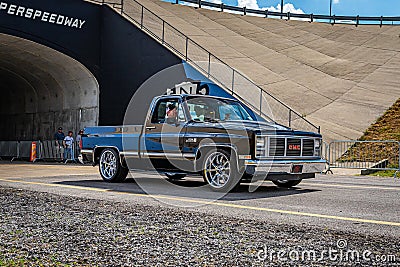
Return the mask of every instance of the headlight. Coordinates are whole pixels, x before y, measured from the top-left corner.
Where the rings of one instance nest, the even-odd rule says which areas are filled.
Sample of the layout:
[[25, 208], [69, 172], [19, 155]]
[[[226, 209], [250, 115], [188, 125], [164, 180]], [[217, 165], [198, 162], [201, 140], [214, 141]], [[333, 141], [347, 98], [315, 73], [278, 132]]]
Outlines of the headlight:
[[321, 148], [322, 140], [320, 139], [315, 139], [314, 144], [314, 156], [316, 156], [320, 157], [321, 155]]
[[258, 136], [256, 139], [256, 146], [259, 147], [265, 147], [265, 138], [263, 137]]
[[321, 139], [315, 139], [314, 146], [316, 148], [320, 148], [321, 144]]
[[265, 156], [266, 144], [266, 137], [258, 136], [256, 136], [256, 157]]

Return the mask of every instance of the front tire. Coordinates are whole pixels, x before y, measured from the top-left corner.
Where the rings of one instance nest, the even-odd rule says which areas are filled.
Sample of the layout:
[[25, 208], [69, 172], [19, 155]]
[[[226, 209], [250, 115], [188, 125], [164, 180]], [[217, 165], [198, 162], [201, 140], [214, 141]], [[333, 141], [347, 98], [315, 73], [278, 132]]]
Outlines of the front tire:
[[104, 181], [112, 183], [123, 182], [127, 176], [129, 170], [121, 164], [119, 156], [116, 150], [109, 148], [107, 148], [102, 151], [100, 155], [99, 166], [99, 171], [101, 176]]
[[211, 150], [205, 155], [202, 167], [202, 172], [204, 180], [208, 183], [212, 190], [220, 192], [229, 192], [233, 190], [238, 186], [240, 178], [236, 161], [236, 158], [231, 158], [231, 154], [227, 151], [219, 149], [215, 150]]
[[272, 181], [274, 184], [281, 188], [289, 188], [297, 185], [303, 180], [301, 179], [297, 180], [280, 180]]

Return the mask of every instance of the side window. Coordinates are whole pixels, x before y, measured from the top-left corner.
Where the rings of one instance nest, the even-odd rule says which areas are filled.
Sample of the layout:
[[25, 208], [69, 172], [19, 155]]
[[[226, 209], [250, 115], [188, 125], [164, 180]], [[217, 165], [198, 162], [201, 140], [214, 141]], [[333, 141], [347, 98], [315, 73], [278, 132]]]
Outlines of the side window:
[[188, 106], [190, 113], [191, 116], [194, 121], [199, 121], [203, 122], [207, 119], [215, 119], [216, 117], [216, 113], [211, 106], [207, 105], [207, 103], [199, 102], [201, 103], [188, 103]]
[[152, 115], [151, 122], [154, 123], [167, 123], [172, 124], [177, 122], [178, 121], [185, 121], [183, 110], [181, 106], [178, 102], [178, 99], [163, 99], [158, 102], [154, 111]]
[[165, 122], [166, 110], [166, 101], [162, 100], [157, 103], [156, 107], [153, 112], [151, 122], [154, 123], [163, 123]]

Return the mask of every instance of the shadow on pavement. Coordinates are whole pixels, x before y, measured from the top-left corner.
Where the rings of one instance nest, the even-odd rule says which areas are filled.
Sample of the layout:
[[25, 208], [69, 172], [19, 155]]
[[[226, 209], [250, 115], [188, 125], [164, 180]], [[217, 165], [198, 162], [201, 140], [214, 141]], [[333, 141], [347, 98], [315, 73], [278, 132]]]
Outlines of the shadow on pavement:
[[137, 194], [159, 195], [175, 197], [181, 197], [201, 199], [212, 200], [220, 199], [228, 201], [248, 200], [255, 199], [261, 199], [309, 193], [320, 191], [315, 189], [303, 189], [298, 186], [290, 189], [279, 188], [272, 184], [270, 185], [265, 183], [259, 187], [254, 192], [250, 193], [248, 184], [242, 184], [233, 192], [226, 194], [215, 192], [212, 191], [201, 178], [191, 178], [172, 182], [159, 178], [128, 178], [122, 183], [107, 183], [101, 180], [84, 180], [64, 181], [56, 182], [57, 184], [61, 184], [92, 188], [105, 189], [111, 192], [119, 192]]

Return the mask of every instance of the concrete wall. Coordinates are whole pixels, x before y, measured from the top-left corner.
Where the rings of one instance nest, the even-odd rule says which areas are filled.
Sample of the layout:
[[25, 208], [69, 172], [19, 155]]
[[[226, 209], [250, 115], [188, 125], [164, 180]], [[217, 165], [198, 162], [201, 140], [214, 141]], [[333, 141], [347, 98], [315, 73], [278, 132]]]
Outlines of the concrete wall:
[[[343, 139], [356, 139], [400, 97], [400, 28], [396, 26], [372, 26], [334, 25], [301, 21], [272, 19], [250, 16], [245, 16], [167, 3], [159, 0], [138, 0], [146, 7], [194, 40], [228, 64], [243, 73], [265, 90], [269, 92], [322, 128], [322, 132], [326, 140]], [[260, 96], [254, 95], [257, 102]]]
[[[99, 125], [115, 125], [122, 124], [126, 109], [132, 97], [143, 83], [152, 76], [161, 71], [171, 66], [182, 63], [181, 59], [143, 32], [129, 21], [122, 17], [113, 10], [105, 6], [102, 10], [101, 59], [101, 69], [99, 82], [101, 90], [100, 99], [100, 110]], [[170, 80], [159, 83], [153, 90], [163, 94], [167, 89], [184, 80], [186, 76], [182, 65], [180, 68], [176, 68], [176, 82]], [[151, 99], [143, 98], [145, 102], [150, 103]], [[138, 116], [145, 116], [145, 114], [138, 114]]]
[[[85, 126], [122, 124], [127, 106], [132, 96], [144, 81], [161, 70], [182, 62], [179, 58], [108, 7], [86, 2], [81, 0], [65, 0], [61, 1], [45, 0], [36, 1], [18, 0], [11, 3], [5, 1], [9, 7], [12, 4], [54, 14], [76, 18], [85, 22], [81, 28], [59, 25], [38, 19], [30, 19], [0, 10], [0, 64], [0, 87], [1, 91], [0, 106], [0, 140], [50, 139], [59, 126], [63, 127], [65, 132], [72, 129], [75, 133]], [[173, 85], [163, 84], [160, 92]], [[179, 77], [184, 78], [185, 74], [182, 66]]]
[[82, 64], [63, 54], [45, 46], [23, 39], [0, 33], [0, 88], [2, 97], [0, 99], [0, 126], [2, 130], [0, 134], [0, 140], [6, 140], [47, 139], [52, 138], [55, 129], [62, 125], [66, 131], [71, 130], [75, 132], [87, 125], [96, 125], [98, 121], [99, 88], [96, 79]]

